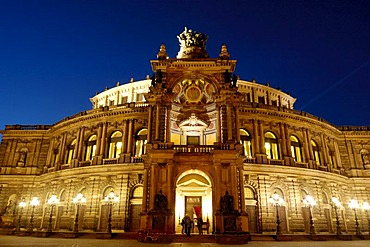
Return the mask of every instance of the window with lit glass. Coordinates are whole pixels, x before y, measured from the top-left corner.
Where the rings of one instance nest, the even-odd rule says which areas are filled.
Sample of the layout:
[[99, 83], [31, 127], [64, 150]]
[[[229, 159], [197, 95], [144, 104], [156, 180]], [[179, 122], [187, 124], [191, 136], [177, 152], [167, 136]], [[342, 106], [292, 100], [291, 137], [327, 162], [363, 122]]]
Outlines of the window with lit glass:
[[147, 135], [147, 129], [141, 129], [136, 136], [135, 141], [135, 157], [139, 157], [146, 153]]
[[265, 146], [266, 154], [268, 159], [279, 159], [278, 144], [278, 142], [276, 136], [271, 132], [266, 132], [264, 138], [265, 136]]
[[313, 152], [314, 160], [318, 166], [319, 165], [321, 164], [320, 158], [320, 155], [319, 148], [316, 142], [312, 140], [311, 139], [311, 144]]
[[85, 161], [87, 161], [92, 160], [96, 153], [96, 139], [97, 139], [96, 135], [91, 135], [86, 143], [85, 150]]
[[132, 192], [132, 198], [139, 198], [143, 197], [143, 186], [138, 186], [134, 188]]
[[303, 162], [302, 155], [302, 150], [301, 145], [298, 138], [297, 137], [292, 135], [291, 137], [290, 135], [291, 149], [292, 156], [296, 162]]
[[109, 139], [109, 143], [108, 148], [109, 146], [108, 154], [108, 158], [118, 158], [122, 151], [121, 149], [122, 147], [122, 134], [120, 131], [116, 131], [111, 134]]
[[243, 146], [243, 153], [246, 157], [251, 158], [252, 158], [252, 151], [251, 138], [249, 134], [246, 130], [242, 129], [240, 129], [240, 142]]
[[67, 153], [66, 160], [66, 164], [70, 164], [72, 159], [73, 159], [74, 152], [77, 141], [76, 139], [73, 139], [67, 147]]
[[249, 187], [245, 187], [244, 192], [246, 200], [247, 199], [255, 199], [255, 195], [253, 190]]
[[332, 166], [336, 169], [337, 169], [337, 165], [335, 157], [335, 152], [329, 149], [329, 155]]

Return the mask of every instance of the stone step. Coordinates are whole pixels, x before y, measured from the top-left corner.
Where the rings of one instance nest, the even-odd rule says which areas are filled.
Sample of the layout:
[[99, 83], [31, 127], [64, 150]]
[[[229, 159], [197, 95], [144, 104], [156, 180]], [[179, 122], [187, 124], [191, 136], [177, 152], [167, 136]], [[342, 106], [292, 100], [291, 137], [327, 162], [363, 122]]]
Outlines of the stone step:
[[199, 235], [197, 234], [193, 234], [188, 237], [188, 236], [181, 234], [175, 234], [177, 235], [173, 235], [173, 242], [194, 243], [214, 243], [216, 242], [215, 237], [214, 235], [208, 234]]

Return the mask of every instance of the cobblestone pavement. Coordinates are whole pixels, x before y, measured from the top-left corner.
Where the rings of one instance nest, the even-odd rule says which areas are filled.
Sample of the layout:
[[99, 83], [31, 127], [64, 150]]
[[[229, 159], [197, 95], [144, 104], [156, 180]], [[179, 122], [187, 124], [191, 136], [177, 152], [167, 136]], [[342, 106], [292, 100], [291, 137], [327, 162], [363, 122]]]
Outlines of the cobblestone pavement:
[[[221, 247], [226, 246], [230, 247], [230, 245], [221, 245], [213, 243], [182, 243], [160, 244], [150, 244], [140, 243], [135, 240], [117, 240], [113, 239], [109, 240], [83, 239], [72, 239], [50, 238], [23, 237], [19, 236], [8, 236], [0, 235], [0, 247], [7, 247], [14, 246], [21, 247], [25, 246], [40, 247], [46, 246], [51, 247], [116, 247], [159, 247], [163, 246], [178, 247], [190, 247], [194, 246], [207, 247]], [[285, 242], [263, 241], [254, 241], [242, 246], [251, 247], [288, 247], [292, 246], [307, 247], [345, 247], [349, 246], [354, 247], [370, 247], [370, 240], [348, 241], [341, 241], [295, 241]]]

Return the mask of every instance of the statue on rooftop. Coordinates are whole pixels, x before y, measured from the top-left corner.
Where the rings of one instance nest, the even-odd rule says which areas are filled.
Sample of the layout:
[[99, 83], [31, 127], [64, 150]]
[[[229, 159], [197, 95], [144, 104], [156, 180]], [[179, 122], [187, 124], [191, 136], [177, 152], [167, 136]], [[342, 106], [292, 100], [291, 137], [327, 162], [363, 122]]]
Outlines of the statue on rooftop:
[[180, 34], [177, 37], [179, 41], [180, 45], [180, 50], [177, 56], [177, 58], [208, 58], [208, 54], [205, 48], [208, 37], [205, 34], [199, 33], [185, 27], [184, 31]]

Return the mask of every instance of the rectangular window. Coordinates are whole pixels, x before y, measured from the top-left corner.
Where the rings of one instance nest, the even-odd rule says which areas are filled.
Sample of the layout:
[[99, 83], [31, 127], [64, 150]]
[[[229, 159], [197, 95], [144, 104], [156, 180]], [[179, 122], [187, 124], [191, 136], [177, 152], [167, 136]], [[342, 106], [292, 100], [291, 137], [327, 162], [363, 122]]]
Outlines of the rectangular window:
[[143, 94], [137, 94], [136, 99], [137, 102], [141, 102], [145, 100], [143, 100], [144, 98]]
[[266, 104], [265, 103], [265, 97], [263, 96], [258, 96], [258, 103]]
[[277, 100], [272, 100], [271, 103], [273, 106], [277, 106]]
[[114, 100], [110, 100], [109, 102], [109, 106], [113, 106], [114, 104]]
[[122, 98], [121, 96], [121, 104], [124, 104], [128, 102], [128, 97], [127, 96], [123, 96]]
[[187, 145], [199, 145], [200, 143], [200, 141], [199, 136], [187, 136]]
[[251, 98], [250, 93], [247, 93], [246, 96], [246, 100], [247, 102], [251, 102]]

